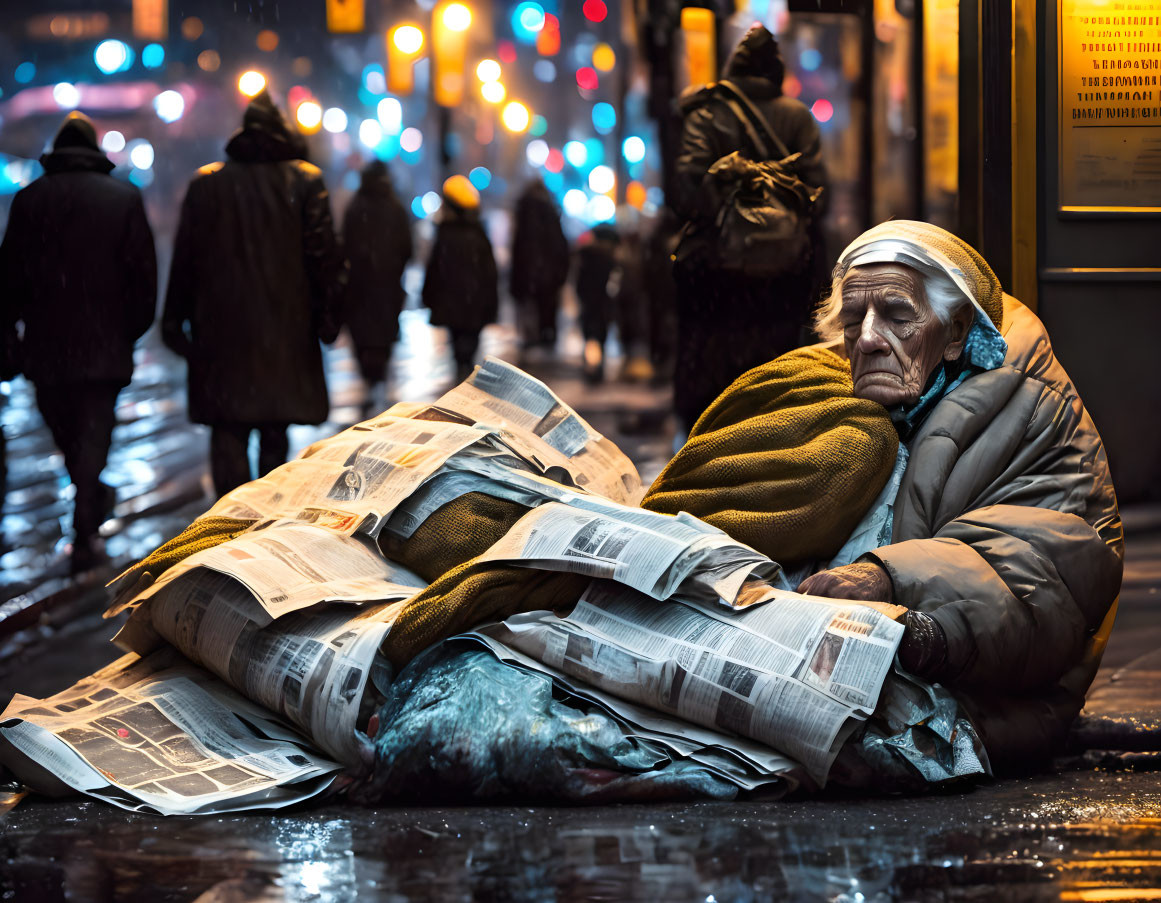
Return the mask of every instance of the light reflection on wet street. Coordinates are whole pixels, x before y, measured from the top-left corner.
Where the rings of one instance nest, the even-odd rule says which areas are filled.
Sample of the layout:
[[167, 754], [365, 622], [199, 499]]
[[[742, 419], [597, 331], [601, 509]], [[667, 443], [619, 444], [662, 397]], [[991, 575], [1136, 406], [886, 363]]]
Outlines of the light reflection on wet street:
[[1161, 793], [1155, 773], [1070, 773], [999, 784], [964, 794], [900, 800], [827, 799], [792, 802], [634, 806], [564, 809], [538, 807], [368, 810], [332, 806], [272, 818], [260, 816], [164, 820], [124, 813], [96, 803], [26, 803], [7, 816], [0, 847], [7, 877], [0, 881], [6, 899], [163, 901], [412, 899], [781, 901], [826, 900], [860, 903], [885, 900], [950, 901], [1148, 900], [1161, 898]]

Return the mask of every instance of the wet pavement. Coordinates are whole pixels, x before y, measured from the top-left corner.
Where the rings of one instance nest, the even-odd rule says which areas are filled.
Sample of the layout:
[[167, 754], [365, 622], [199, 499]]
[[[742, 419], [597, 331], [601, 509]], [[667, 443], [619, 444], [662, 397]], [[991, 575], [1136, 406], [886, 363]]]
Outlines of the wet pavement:
[[[537, 806], [365, 809], [329, 803], [280, 813], [198, 818], [158, 818], [84, 800], [0, 799], [0, 900], [240, 901], [245, 900], [729, 900], [938, 901], [1161, 900], [1161, 568], [1161, 509], [1129, 508], [1126, 574], [1118, 621], [1072, 748], [1047, 775], [993, 782], [923, 797], [884, 799], [833, 796], [781, 801], [559, 808]], [[14, 691], [40, 696], [58, 690], [116, 656], [108, 641], [116, 625], [101, 620], [103, 572], [72, 582], [67, 575], [68, 482], [24, 385], [12, 384], [3, 420], [9, 441], [9, 492], [4, 514], [3, 598], [0, 608], [0, 704]], [[206, 431], [185, 423], [180, 364], [147, 342], [132, 385], [120, 398], [118, 431], [106, 478], [118, 486], [116, 517], [106, 525], [109, 552], [117, 564], [146, 553], [206, 507]], [[593, 390], [580, 379], [579, 338], [569, 332], [555, 358], [524, 362], [597, 426], [625, 447], [649, 481], [667, 459], [673, 438], [666, 390], [613, 380]], [[392, 398], [434, 399], [452, 382], [452, 366], [442, 331], [429, 329], [421, 311], [403, 317], [404, 349], [393, 363]], [[292, 432], [294, 447], [358, 419], [364, 393], [348, 349], [341, 344], [327, 354], [333, 422]], [[516, 360], [513, 329], [504, 325], [488, 329], [482, 350]]]

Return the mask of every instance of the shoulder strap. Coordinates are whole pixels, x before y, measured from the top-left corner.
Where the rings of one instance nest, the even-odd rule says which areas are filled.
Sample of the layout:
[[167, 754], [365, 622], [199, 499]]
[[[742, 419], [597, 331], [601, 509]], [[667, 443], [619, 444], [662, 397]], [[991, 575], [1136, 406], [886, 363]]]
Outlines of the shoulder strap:
[[[789, 150], [757, 106], [737, 85], [725, 78], [716, 83], [723, 88], [729, 96], [725, 98], [726, 102], [747, 127], [747, 131], [752, 132], [753, 128], [750, 122], [756, 122], [771, 140], [781, 159], [791, 155]], [[759, 150], [769, 157], [764, 142], [758, 142]], [[748, 112], [749, 116], [739, 115], [739, 104]]]

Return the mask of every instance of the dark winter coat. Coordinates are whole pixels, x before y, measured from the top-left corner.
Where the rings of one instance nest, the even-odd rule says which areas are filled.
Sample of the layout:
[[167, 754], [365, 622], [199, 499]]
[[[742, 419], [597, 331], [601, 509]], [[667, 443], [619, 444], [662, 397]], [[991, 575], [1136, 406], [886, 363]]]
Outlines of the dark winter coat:
[[46, 173], [15, 195], [0, 255], [0, 282], [3, 286], [2, 328], [8, 334], [16, 320], [24, 321], [24, 335], [17, 356], [26, 376], [39, 386], [98, 381], [127, 385], [132, 375], [134, 342], [148, 329], [155, 316], [157, 281], [155, 248], [139, 190], [109, 174], [114, 166], [96, 147], [95, 137], [91, 146], [62, 146], [40, 158]]
[[190, 183], [182, 208], [163, 317], [165, 343], [189, 360], [189, 414], [198, 423], [319, 423], [327, 417], [329, 407], [319, 341], [333, 341], [337, 332], [335, 312], [345, 282], [345, 265], [336, 243], [327, 193], [320, 170], [299, 158], [304, 148], [273, 107], [255, 112], [252, 102], [244, 126], [227, 144], [228, 161], [205, 165]]
[[617, 264], [618, 234], [611, 225], [600, 224], [594, 227], [588, 239], [579, 247], [576, 277], [576, 291], [580, 306], [580, 317], [582, 333], [586, 339], [594, 339], [603, 343], [610, 323], [615, 319], [614, 301], [609, 292], [609, 281]]
[[[677, 285], [678, 351], [674, 380], [675, 406], [679, 417], [690, 426], [709, 403], [739, 375], [796, 347], [824, 268], [825, 253], [817, 220], [812, 225], [812, 259], [803, 272], [774, 279], [754, 278], [741, 274], [721, 272], [700, 264], [678, 264], [673, 271]], [[674, 209], [685, 222], [713, 223], [720, 199], [707, 170], [720, 158], [739, 150], [752, 159], [763, 159], [736, 115], [727, 107], [722, 90], [712, 85], [684, 96], [681, 106], [685, 118], [676, 166]], [[753, 28], [729, 59], [724, 75], [754, 102], [791, 153], [802, 153], [796, 169], [801, 180], [814, 187], [826, 185], [818, 126], [805, 104], [782, 95], [783, 65], [773, 38], [761, 26]], [[713, 228], [699, 230], [699, 240], [712, 241]]]
[[567, 279], [570, 264], [568, 243], [561, 227], [560, 214], [550, 193], [542, 182], [536, 181], [521, 195], [516, 206], [510, 277], [509, 282], [512, 295], [518, 299], [534, 298], [560, 291]]
[[431, 324], [461, 331], [478, 330], [497, 319], [498, 308], [497, 270], [492, 247], [476, 211], [466, 211], [445, 200], [442, 216], [428, 262], [423, 289], [423, 302], [431, 311]]
[[359, 348], [390, 348], [398, 334], [398, 318], [405, 299], [405, 293], [401, 283], [404, 270], [413, 250], [409, 219], [387, 176], [364, 173], [360, 188], [349, 204], [343, 218], [343, 241], [350, 268], [344, 311], [344, 318], [355, 342]]

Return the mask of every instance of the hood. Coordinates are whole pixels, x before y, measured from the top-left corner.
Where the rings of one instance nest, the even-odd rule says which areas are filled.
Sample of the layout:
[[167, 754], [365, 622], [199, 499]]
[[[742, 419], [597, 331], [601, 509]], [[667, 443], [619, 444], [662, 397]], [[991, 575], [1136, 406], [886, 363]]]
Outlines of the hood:
[[381, 193], [393, 192], [393, 182], [390, 171], [385, 163], [380, 160], [373, 160], [362, 169], [359, 190], [364, 192]]
[[90, 119], [82, 113], [73, 110], [63, 121], [54, 139], [52, 151], [41, 156], [40, 161], [46, 173], [77, 171], [110, 172], [116, 167], [99, 148], [96, 128]]
[[750, 92], [761, 89], [760, 93], [780, 95], [785, 68], [776, 38], [763, 26], [756, 24], [750, 29], [729, 58], [723, 73], [724, 78], [737, 82]]
[[234, 133], [226, 145], [226, 153], [233, 160], [241, 162], [273, 162], [307, 158], [307, 150], [305, 142], [301, 135], [293, 131], [267, 92], [263, 91], [254, 97], [246, 108], [241, 129]]

